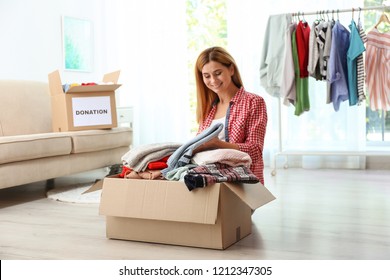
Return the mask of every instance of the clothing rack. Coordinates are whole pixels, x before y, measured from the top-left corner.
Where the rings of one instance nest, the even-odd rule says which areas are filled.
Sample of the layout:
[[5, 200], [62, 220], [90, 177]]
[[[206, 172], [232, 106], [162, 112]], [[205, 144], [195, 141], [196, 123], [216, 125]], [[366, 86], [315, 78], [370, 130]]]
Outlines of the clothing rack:
[[326, 10], [321, 10], [314, 12], [302, 12], [292, 13], [292, 16], [299, 16], [312, 15], [327, 14], [332, 13], [332, 14], [336, 13], [353, 12], [358, 11], [356, 12], [371, 10], [385, 10], [390, 9], [390, 6], [382, 5], [383, 6], [378, 6], [366, 7], [360, 8], [362, 7], [348, 9]]
[[[278, 132], [279, 136], [278, 143], [278, 152], [273, 155], [273, 166], [271, 165], [273, 169], [271, 173], [272, 177], [276, 175], [277, 163], [277, 158], [284, 155], [285, 159], [283, 166], [286, 170], [288, 167], [288, 156], [305, 156], [303, 155], [312, 156], [374, 156], [390, 156], [390, 151], [341, 151], [301, 151], [297, 150], [283, 151], [282, 134], [281, 110], [282, 110], [281, 100], [279, 96], [278, 101], [278, 113], [279, 117], [278, 124]], [[331, 13], [334, 14], [349, 12], [358, 12], [372, 10], [382, 10], [385, 12], [390, 12], [390, 6], [382, 5], [383, 6], [362, 7], [364, 8], [358, 7], [358, 8], [330, 10], [321, 10], [314, 12], [303, 12], [291, 13], [292, 16], [300, 16], [304, 17], [306, 15], [322, 15]]]

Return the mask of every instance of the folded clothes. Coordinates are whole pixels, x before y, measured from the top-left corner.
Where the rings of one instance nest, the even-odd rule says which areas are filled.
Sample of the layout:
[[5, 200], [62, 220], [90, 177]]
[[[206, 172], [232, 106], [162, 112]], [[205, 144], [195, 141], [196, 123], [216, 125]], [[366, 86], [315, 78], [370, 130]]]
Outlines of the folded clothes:
[[172, 142], [167, 142], [165, 143], [158, 143], [142, 145], [131, 149], [121, 157], [122, 163], [126, 166], [138, 172], [146, 170], [148, 163], [159, 160], [163, 158], [172, 154], [177, 148], [181, 146], [181, 144]]
[[97, 85], [97, 83], [93, 82], [89, 82], [87, 83], [82, 83], [81, 86], [86, 86]]
[[149, 163], [148, 162], [147, 169], [154, 170], [160, 170], [165, 168], [169, 165], [167, 165], [167, 161], [169, 157], [170, 156], [165, 156], [165, 157], [157, 161], [153, 161]]
[[211, 139], [218, 136], [219, 132], [223, 130], [223, 124], [217, 123], [212, 125], [194, 137], [189, 141], [177, 148], [167, 161], [168, 167], [162, 170], [163, 177], [164, 175], [165, 177], [167, 173], [175, 169], [189, 164], [193, 155], [193, 151], [198, 147], [207, 142]]
[[192, 157], [191, 162], [200, 165], [204, 165], [217, 162], [226, 164], [230, 166], [245, 166], [250, 167], [252, 161], [250, 157], [247, 153], [238, 150], [232, 149], [215, 149], [213, 150], [208, 150], [197, 153]]
[[80, 86], [80, 84], [76, 83], [72, 83], [70, 84], [66, 84], [62, 85], [63, 91], [65, 93], [71, 88], [76, 86]]
[[124, 178], [129, 179], [144, 179], [151, 180], [164, 179], [161, 174], [160, 170], [146, 170], [141, 172], [131, 171], [130, 173], [126, 174]]
[[254, 175], [248, 167], [244, 166], [238, 166], [234, 167], [219, 163], [214, 163], [212, 164], [200, 165], [188, 171], [184, 177], [184, 181], [189, 191], [191, 191], [196, 188], [202, 188], [206, 186], [221, 182], [235, 182], [254, 183], [258, 183], [259, 179]]
[[164, 177], [165, 178], [168, 180], [173, 181], [184, 181], [184, 177], [190, 169], [191, 169], [197, 166], [196, 164], [187, 164], [187, 165], [180, 167], [174, 169], [165, 174]]
[[122, 166], [122, 170], [120, 174], [119, 175], [120, 178], [124, 178], [126, 175], [132, 171], [133, 170], [125, 166]]
[[169, 165], [166, 164], [166, 162], [161, 162], [155, 161], [157, 162], [150, 162], [147, 166], [148, 169], [153, 170], [160, 170], [165, 168]]

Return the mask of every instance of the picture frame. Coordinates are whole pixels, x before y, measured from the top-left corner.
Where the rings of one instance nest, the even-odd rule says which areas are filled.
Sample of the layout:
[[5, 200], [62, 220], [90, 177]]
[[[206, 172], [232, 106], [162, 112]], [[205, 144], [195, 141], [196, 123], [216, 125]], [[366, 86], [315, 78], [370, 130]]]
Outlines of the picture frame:
[[92, 22], [89, 20], [66, 16], [62, 16], [62, 30], [63, 52], [63, 64], [64, 70], [71, 71], [92, 72], [93, 68], [93, 58], [94, 54], [93, 45], [93, 29]]

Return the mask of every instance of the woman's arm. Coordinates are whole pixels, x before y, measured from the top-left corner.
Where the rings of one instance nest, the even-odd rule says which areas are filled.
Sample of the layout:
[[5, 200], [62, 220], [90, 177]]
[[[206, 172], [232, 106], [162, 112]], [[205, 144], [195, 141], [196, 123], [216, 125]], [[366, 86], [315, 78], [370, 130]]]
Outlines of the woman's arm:
[[262, 156], [263, 149], [267, 123], [268, 120], [265, 100], [261, 98], [252, 101], [250, 111], [246, 121], [247, 125], [245, 130], [246, 132], [245, 140], [241, 143], [242, 142], [237, 142], [240, 151], [246, 152], [253, 158], [257, 158]]
[[214, 137], [209, 141], [204, 143], [198, 147], [194, 150], [194, 154], [202, 151], [216, 149], [234, 149], [239, 150], [239, 145], [235, 143], [231, 143], [220, 140], [218, 137]]

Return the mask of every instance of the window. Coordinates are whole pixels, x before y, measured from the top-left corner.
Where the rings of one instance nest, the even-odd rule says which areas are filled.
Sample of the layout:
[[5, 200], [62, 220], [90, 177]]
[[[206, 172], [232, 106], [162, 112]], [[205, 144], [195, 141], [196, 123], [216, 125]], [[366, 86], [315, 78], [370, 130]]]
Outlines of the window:
[[[386, 141], [390, 141], [390, 114], [384, 110], [374, 111], [371, 110], [367, 101], [366, 103], [366, 136], [367, 144], [373, 144], [373, 145]], [[378, 22], [379, 18], [382, 13], [381, 11], [367, 11], [364, 17], [365, 29], [368, 30]], [[371, 7], [374, 6], [380, 6], [388, 3], [382, 0], [366, 0], [364, 4]], [[386, 32], [390, 31], [390, 26], [381, 25], [377, 28], [382, 32]]]
[[226, 0], [187, 0], [186, 5], [188, 41], [188, 69], [190, 97], [191, 123], [191, 132], [194, 133], [199, 129], [195, 119], [196, 115], [196, 93], [194, 71], [194, 67], [195, 61], [200, 52], [209, 47], [216, 46], [227, 47], [227, 39]]

